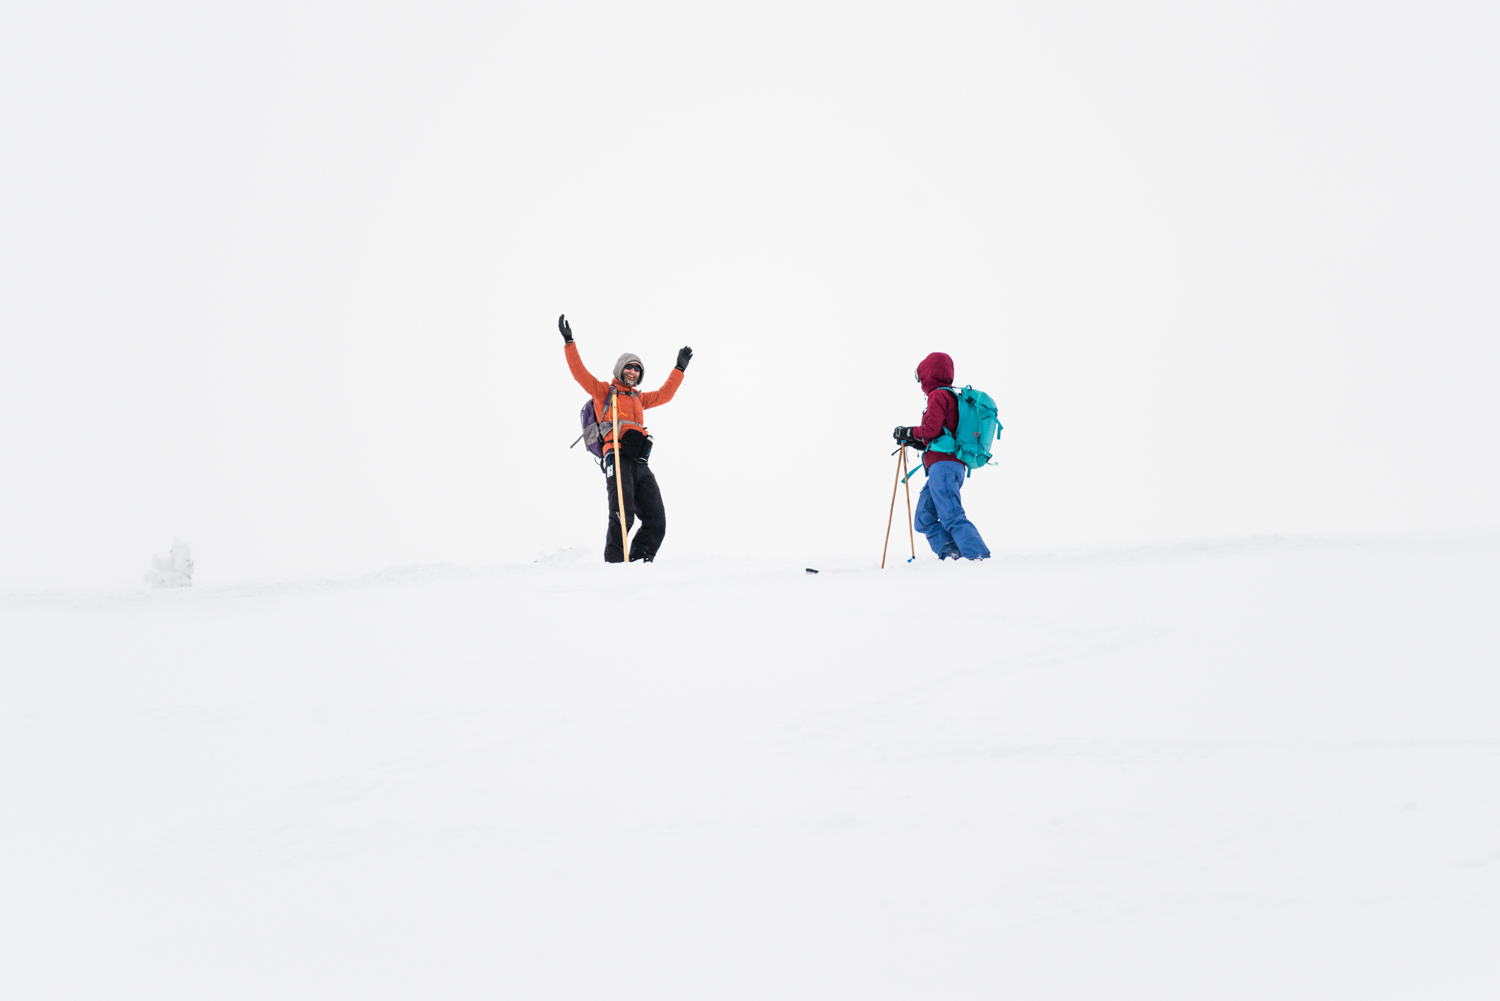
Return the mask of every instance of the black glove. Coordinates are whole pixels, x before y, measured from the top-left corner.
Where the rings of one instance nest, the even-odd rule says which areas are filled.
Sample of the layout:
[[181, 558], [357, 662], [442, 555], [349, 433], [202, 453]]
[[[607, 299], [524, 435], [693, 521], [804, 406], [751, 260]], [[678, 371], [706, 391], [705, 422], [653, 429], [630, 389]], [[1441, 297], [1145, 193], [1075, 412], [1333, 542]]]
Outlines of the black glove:
[[573, 339], [570, 326], [565, 319], [565, 315], [559, 315], [558, 327], [565, 343], [571, 343]]
[[894, 440], [903, 445], [910, 445], [914, 447], [920, 448], [924, 447], [914, 434], [915, 428], [903, 426], [899, 426], [894, 429], [893, 436]]
[[685, 372], [685, 370], [693, 354], [691, 347], [684, 346], [679, 352], [676, 365], [677, 369]]

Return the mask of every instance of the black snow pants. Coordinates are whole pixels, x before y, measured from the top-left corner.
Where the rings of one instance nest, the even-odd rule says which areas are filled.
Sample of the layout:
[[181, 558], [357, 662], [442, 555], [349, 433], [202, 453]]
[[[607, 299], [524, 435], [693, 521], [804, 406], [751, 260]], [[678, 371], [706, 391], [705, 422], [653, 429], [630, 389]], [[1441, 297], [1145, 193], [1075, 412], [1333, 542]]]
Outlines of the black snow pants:
[[[638, 516], [641, 524], [630, 544], [630, 560], [652, 561], [664, 537], [666, 528], [665, 511], [657, 482], [648, 464], [627, 459], [622, 463], [624, 500], [627, 530], [633, 527]], [[605, 458], [606, 481], [609, 510], [609, 524], [604, 553], [605, 561], [612, 563], [624, 561], [615, 473], [615, 454], [612, 450]]]

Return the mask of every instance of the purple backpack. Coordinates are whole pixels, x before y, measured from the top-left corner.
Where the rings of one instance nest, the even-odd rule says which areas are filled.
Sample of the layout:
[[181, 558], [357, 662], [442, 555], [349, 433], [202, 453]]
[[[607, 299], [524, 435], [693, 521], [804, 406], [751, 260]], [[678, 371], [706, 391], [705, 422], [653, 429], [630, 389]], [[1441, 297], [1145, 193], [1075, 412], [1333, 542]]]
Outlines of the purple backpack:
[[577, 445], [580, 440], [585, 442], [587, 450], [592, 454], [602, 470], [604, 469], [604, 440], [609, 426], [608, 422], [601, 422], [596, 419], [593, 398], [588, 398], [580, 410], [580, 420], [582, 427], [582, 434], [572, 443], [571, 448]]
[[583, 432], [573, 445], [577, 444], [579, 440], [583, 440], [588, 450], [599, 460], [603, 460], [603, 433], [595, 415], [594, 401], [591, 397], [585, 403], [580, 412], [580, 418]]

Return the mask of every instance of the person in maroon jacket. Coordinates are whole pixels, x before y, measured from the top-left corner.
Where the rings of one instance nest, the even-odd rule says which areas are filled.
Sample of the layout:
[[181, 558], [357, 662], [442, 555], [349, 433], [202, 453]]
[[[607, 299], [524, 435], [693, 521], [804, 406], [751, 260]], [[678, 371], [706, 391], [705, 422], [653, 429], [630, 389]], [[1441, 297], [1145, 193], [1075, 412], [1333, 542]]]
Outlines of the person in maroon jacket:
[[898, 442], [922, 449], [926, 483], [922, 489], [915, 514], [914, 527], [926, 536], [932, 549], [941, 559], [956, 558], [983, 560], [991, 555], [977, 529], [965, 514], [960, 496], [969, 468], [952, 451], [959, 420], [958, 399], [952, 388], [954, 366], [950, 355], [933, 351], [917, 366], [916, 377], [928, 399], [920, 426], [896, 428], [893, 436]]

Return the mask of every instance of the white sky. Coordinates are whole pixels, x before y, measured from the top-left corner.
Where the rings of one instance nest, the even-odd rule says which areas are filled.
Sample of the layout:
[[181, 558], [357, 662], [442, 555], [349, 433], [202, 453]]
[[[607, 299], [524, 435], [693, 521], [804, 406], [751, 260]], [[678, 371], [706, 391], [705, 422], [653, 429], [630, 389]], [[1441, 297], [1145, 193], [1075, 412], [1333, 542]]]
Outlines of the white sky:
[[1500, 11], [1486, 4], [467, 4], [12, 4], [0, 18], [0, 464], [0, 588], [132, 586], [177, 534], [192, 542], [202, 584], [342, 573], [412, 562], [486, 563], [603, 541], [603, 481], [572, 441], [582, 394], [566, 373], [554, 320], [565, 310], [596, 373], [626, 349], [642, 354], [654, 387], [685, 343], [697, 352], [677, 401], [651, 415], [672, 552], [875, 553], [890, 496], [890, 429], [921, 417], [912, 368], [930, 350], [950, 352], [964, 381], [994, 394], [1006, 426], [995, 467], [970, 480], [965, 500], [991, 547], [1247, 533], [1436, 528], [1500, 523], [1496, 445], [1500, 240]]

